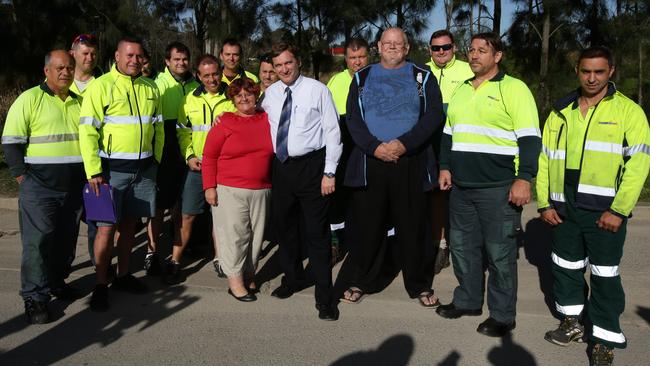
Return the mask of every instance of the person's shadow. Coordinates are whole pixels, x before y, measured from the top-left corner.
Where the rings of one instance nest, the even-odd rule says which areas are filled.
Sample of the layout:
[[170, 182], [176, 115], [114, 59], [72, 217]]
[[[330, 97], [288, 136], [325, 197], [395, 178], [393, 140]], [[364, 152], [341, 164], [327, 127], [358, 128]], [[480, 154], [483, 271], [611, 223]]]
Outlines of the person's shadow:
[[414, 341], [410, 336], [403, 334], [398, 334], [387, 339], [379, 345], [376, 350], [361, 351], [352, 353], [344, 356], [332, 363], [330, 366], [339, 366], [378, 365], [404, 366], [408, 364], [414, 349]]
[[650, 325], [650, 308], [639, 306], [637, 306], [637, 308], [636, 313]]
[[531, 264], [537, 268], [538, 274], [539, 286], [544, 296], [544, 300], [549, 310], [554, 317], [560, 319], [559, 314], [557, 314], [553, 292], [553, 285], [552, 262], [551, 258], [553, 237], [551, 227], [538, 218], [534, 218], [527, 223], [523, 234], [519, 238], [520, 242], [519, 245], [523, 246], [526, 259]]
[[[154, 291], [146, 295], [126, 295], [111, 292], [111, 307], [109, 311], [104, 313], [92, 312], [87, 308], [45, 331], [36, 337], [12, 349], [4, 349], [1, 357], [0, 363], [4, 365], [16, 365], [25, 364], [27, 359], [31, 365], [48, 365], [56, 363], [94, 344], [105, 346], [118, 340], [128, 332], [139, 332], [184, 309], [199, 300], [199, 297], [185, 294], [186, 286], [177, 286]], [[0, 325], [0, 338], [20, 329], [19, 323], [26, 324], [23, 315], [19, 315]], [[132, 306], [135, 300], [141, 306]]]
[[492, 348], [488, 354], [488, 360], [492, 366], [536, 366], [537, 363], [533, 355], [520, 345], [513, 342], [511, 333], [507, 333], [502, 339], [502, 345]]

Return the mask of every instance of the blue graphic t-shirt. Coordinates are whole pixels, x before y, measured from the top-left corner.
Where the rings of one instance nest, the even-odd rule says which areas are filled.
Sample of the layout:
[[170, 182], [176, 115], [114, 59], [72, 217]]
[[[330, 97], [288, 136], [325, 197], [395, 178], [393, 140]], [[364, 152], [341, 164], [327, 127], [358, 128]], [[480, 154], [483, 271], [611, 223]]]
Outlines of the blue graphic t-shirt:
[[399, 69], [386, 69], [379, 64], [372, 65], [365, 83], [362, 97], [365, 121], [371, 134], [381, 141], [387, 142], [398, 137], [407, 132], [417, 123], [419, 116], [419, 98], [416, 81], [413, 76], [412, 64], [408, 63]]

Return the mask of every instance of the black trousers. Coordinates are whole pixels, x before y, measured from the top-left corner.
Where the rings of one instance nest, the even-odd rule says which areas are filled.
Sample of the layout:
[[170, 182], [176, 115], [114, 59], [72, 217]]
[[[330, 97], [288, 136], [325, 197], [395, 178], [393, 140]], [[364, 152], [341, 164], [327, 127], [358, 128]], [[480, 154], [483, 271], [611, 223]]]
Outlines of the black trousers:
[[387, 227], [390, 222], [396, 228], [394, 241], [398, 248], [399, 255], [398, 262], [401, 267], [406, 290], [410, 297], [415, 298], [421, 293], [430, 289], [433, 278], [431, 274], [425, 273], [425, 229], [427, 201], [422, 185], [422, 162], [419, 156], [401, 157], [397, 163], [388, 163], [372, 158], [367, 158], [367, 186], [353, 191], [351, 206], [351, 220], [353, 224], [349, 228], [353, 245], [351, 249], [352, 261], [356, 270], [351, 282], [364, 291], [371, 291], [374, 286], [375, 277], [372, 273], [373, 264], [380, 260], [382, 245], [385, 241]]
[[[311, 278], [315, 283], [315, 296], [317, 304], [328, 304], [332, 303], [331, 252], [331, 237], [328, 218], [330, 198], [321, 196], [321, 184], [323, 176], [326, 150], [322, 149], [298, 158], [290, 158], [282, 164], [277, 158], [273, 161], [272, 216], [279, 243], [279, 253], [280, 263], [284, 273], [283, 284], [297, 290], [308, 280], [302, 264], [302, 257], [301, 233], [306, 243]], [[303, 225], [299, 233], [299, 225]]]

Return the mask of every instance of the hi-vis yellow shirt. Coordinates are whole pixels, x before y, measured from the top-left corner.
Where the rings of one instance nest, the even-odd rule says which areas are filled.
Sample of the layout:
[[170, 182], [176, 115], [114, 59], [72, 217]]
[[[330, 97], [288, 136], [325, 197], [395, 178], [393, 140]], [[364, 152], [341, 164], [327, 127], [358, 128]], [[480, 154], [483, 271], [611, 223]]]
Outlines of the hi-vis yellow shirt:
[[161, 112], [161, 102], [158, 89], [152, 80], [141, 76], [134, 79], [121, 73], [113, 66], [110, 72], [99, 77], [89, 86], [82, 104], [79, 130], [80, 136], [80, 146], [86, 173], [88, 179], [102, 173], [101, 158], [109, 159], [111, 168], [120, 171], [133, 171], [138, 169], [140, 165], [139, 161], [153, 157], [159, 162], [162, 156], [164, 141], [164, 127]]
[[225, 92], [214, 94], [208, 93], [202, 85], [191, 93], [186, 96], [178, 112], [178, 123], [176, 132], [180, 148], [181, 154], [186, 160], [194, 156], [202, 160], [205, 142], [209, 131], [214, 121], [217, 117], [225, 112], [235, 112], [236, 109], [232, 101], [226, 98]]
[[349, 69], [345, 69], [345, 70], [334, 75], [333, 75], [326, 85], [332, 94], [336, 109], [339, 115], [346, 115], [346, 109], [347, 99], [349, 91], [350, 85], [352, 82], [352, 75]]

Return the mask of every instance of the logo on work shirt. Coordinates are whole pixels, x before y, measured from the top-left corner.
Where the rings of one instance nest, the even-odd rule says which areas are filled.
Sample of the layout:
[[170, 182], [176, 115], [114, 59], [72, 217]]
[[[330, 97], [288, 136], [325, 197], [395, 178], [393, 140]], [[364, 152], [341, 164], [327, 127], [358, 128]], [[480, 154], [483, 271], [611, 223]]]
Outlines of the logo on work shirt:
[[599, 124], [606, 125], [615, 125], [619, 124], [617, 122], [609, 121], [601, 121], [603, 122], [598, 122]]
[[496, 97], [490, 96], [489, 95], [487, 96], [490, 100], [491, 99], [495, 101], [500, 102], [500, 99]]
[[147, 98], [147, 100], [154, 101], [157, 99], [155, 98]]

